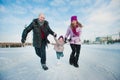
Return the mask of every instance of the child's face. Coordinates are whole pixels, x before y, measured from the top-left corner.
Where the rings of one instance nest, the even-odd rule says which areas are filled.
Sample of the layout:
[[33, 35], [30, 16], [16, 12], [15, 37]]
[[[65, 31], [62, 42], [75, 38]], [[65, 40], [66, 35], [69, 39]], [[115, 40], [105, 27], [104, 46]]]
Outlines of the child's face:
[[59, 41], [63, 41], [63, 38], [60, 38]]

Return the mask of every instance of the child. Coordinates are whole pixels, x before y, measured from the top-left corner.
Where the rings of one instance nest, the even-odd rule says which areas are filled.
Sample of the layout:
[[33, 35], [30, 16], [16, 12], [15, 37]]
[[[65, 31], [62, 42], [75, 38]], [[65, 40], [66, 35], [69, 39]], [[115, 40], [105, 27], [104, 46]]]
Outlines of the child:
[[55, 49], [58, 61], [57, 64], [61, 64], [59, 62], [61, 61], [59, 61], [61, 56], [62, 57], [65, 55], [63, 54], [64, 48], [64, 43], [65, 45], [63, 36], [60, 36], [58, 39], [58, 40], [54, 37], [56, 43], [52, 43], [50, 44], [54, 45], [54, 49]]

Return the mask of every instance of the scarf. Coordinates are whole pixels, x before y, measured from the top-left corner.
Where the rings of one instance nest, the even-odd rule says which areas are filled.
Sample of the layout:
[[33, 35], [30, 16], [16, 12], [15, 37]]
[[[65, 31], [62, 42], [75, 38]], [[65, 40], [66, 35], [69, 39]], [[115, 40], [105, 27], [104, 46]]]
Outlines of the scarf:
[[45, 39], [45, 34], [42, 27], [44, 27], [44, 21], [42, 22], [41, 23], [38, 19], [38, 22], [41, 28], [40, 27], [41, 34], [41, 38], [44, 39]]
[[79, 27], [77, 26], [75, 27], [74, 28], [73, 26], [72, 31], [75, 36], [79, 36], [79, 32], [76, 32], [76, 29]]

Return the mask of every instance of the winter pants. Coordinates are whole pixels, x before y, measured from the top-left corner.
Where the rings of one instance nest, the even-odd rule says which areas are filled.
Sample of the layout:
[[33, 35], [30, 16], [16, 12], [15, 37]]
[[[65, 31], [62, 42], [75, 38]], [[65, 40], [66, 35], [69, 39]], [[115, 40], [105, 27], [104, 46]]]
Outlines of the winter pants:
[[46, 64], [46, 47], [45, 42], [42, 42], [42, 44], [40, 48], [35, 47], [36, 54], [41, 58], [41, 64]]
[[81, 45], [74, 44], [70, 44], [71, 50], [72, 48], [72, 53], [70, 55], [70, 59], [69, 60], [70, 64], [77, 64], [78, 62], [80, 53]]

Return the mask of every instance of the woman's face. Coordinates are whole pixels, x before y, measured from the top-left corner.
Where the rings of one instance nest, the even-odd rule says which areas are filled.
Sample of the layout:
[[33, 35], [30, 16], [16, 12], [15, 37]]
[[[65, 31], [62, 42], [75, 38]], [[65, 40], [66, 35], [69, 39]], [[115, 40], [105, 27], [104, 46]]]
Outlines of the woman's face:
[[74, 25], [78, 24], [77, 23], [76, 19], [75, 21], [74, 19], [71, 23]]

